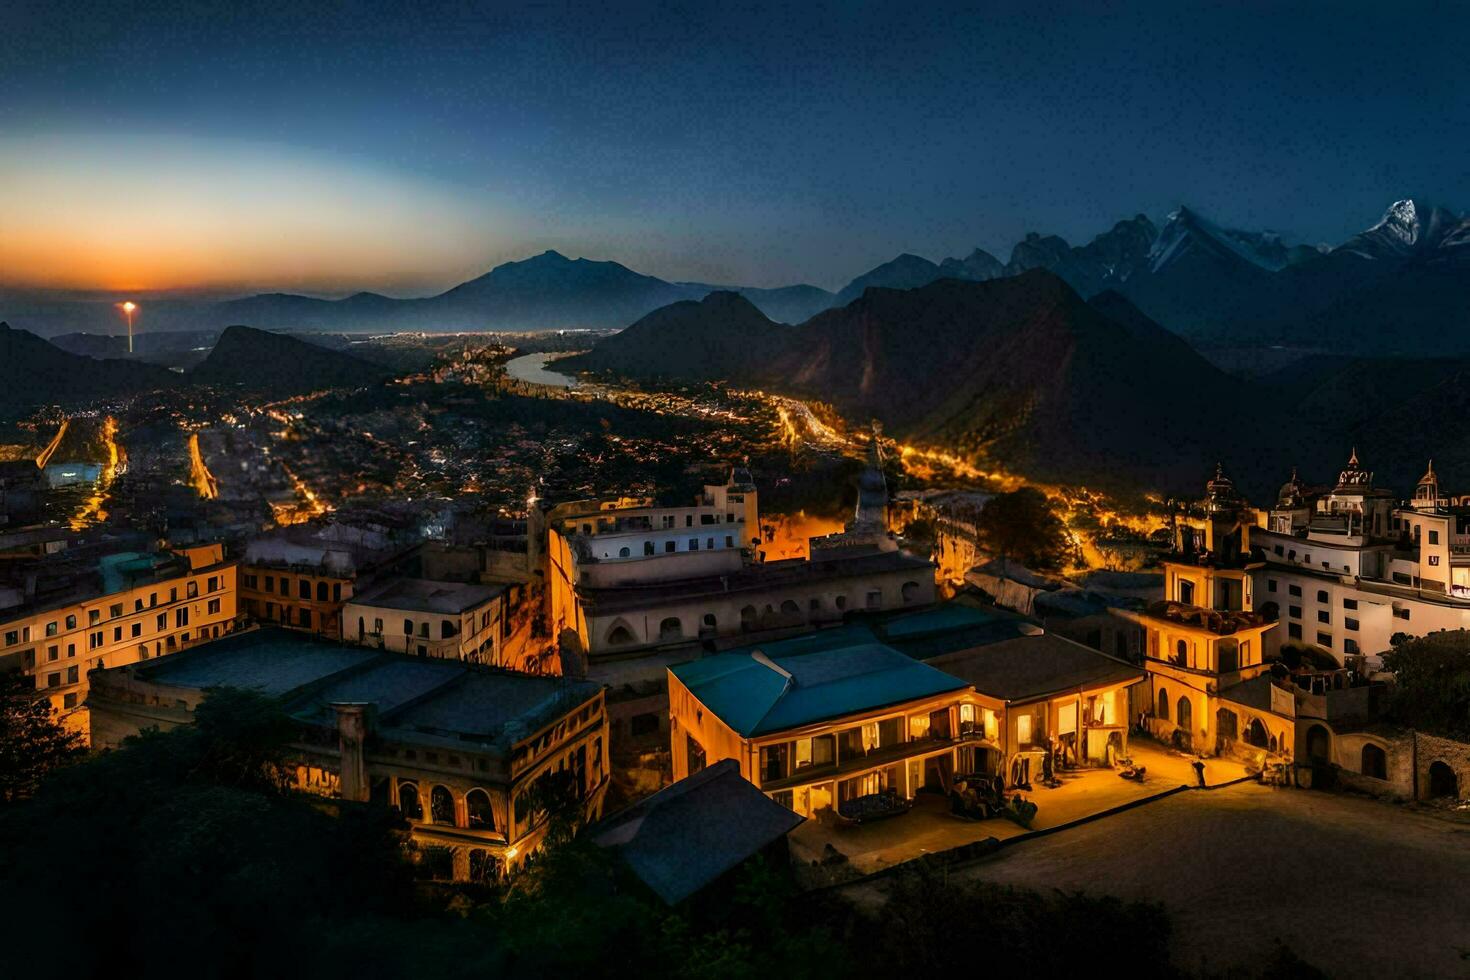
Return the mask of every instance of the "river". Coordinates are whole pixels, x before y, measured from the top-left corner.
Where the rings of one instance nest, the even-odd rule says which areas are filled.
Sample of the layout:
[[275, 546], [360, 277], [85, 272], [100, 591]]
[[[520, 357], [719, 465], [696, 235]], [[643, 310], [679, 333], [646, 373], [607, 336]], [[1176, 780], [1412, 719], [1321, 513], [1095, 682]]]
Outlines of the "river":
[[526, 354], [509, 360], [505, 365], [505, 370], [511, 378], [530, 384], [538, 384], [552, 387], [573, 388], [579, 386], [575, 378], [546, 369], [548, 362], [556, 358], [568, 356], [564, 353], [548, 352]]

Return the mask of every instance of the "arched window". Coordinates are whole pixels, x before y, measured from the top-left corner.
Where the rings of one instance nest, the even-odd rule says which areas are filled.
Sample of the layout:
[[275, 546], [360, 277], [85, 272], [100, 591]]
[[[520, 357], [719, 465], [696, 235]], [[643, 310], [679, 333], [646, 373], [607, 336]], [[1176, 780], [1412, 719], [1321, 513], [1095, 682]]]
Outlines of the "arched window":
[[903, 603], [908, 604], [919, 600], [920, 594], [920, 587], [918, 583], [913, 581], [909, 581], [904, 583], [901, 588], [901, 596]]
[[680, 639], [683, 635], [681, 621], [676, 617], [668, 617], [661, 621], [659, 629], [659, 640], [669, 640]]
[[488, 793], [481, 789], [473, 789], [465, 796], [468, 822], [468, 826], [473, 829], [495, 830], [495, 822], [490, 800]]
[[1246, 730], [1245, 739], [1248, 744], [1261, 748], [1267, 748], [1270, 743], [1270, 737], [1266, 728], [1259, 718], [1253, 718]]
[[441, 639], [453, 637], [457, 632], [457, 624], [450, 620], [446, 619], [441, 621]]
[[645, 541], [643, 545], [643, 552], [645, 556], [653, 556], [655, 553], [655, 544], [651, 541]]
[[411, 820], [421, 820], [424, 816], [416, 785], [410, 782], [400, 782], [398, 789], [398, 804], [400, 812], [407, 818]]
[[1387, 765], [1386, 754], [1382, 748], [1372, 743], [1365, 743], [1361, 749], [1360, 770], [1363, 775], [1379, 779], [1387, 779]]
[[702, 618], [702, 623], [705, 628], [714, 629], [717, 627], [717, 619], [715, 614], [711, 613], [705, 613]]
[[780, 612], [784, 615], [800, 615], [800, 607], [794, 600], [788, 599], [783, 601], [780, 606]]
[[1177, 701], [1176, 723], [1179, 728], [1187, 732], [1192, 732], [1192, 710], [1191, 703], [1187, 695], [1181, 695]]
[[327, 582], [318, 582], [316, 585], [316, 597], [317, 601], [324, 602], [329, 600], [329, 591]]
[[1188, 646], [1186, 641], [1182, 639], [1177, 641], [1175, 663], [1182, 666], [1187, 665], [1188, 655]]
[[621, 624], [614, 626], [608, 635], [608, 643], [611, 645], [624, 645], [634, 642], [634, 637], [628, 628]]
[[1453, 769], [1446, 763], [1442, 761], [1434, 761], [1428, 769], [1428, 794], [1430, 798], [1459, 798], [1458, 779]]
[[631, 557], [631, 549], [627, 546], [620, 548], [619, 553], [619, 558], [626, 558]]
[[431, 791], [430, 808], [431, 819], [434, 824], [455, 825], [455, 811], [453, 798], [449, 790], [443, 786], [436, 785]]
[[406, 619], [404, 621], [404, 626], [403, 630], [405, 635], [412, 635], [413, 631], [413, 624], [412, 620]]
[[358, 638], [360, 639], [364, 637], [366, 633], [365, 628], [365, 618], [360, 616], [358, 622]]
[[847, 603], [847, 597], [844, 595], [839, 595], [835, 597], [835, 607], [839, 610], [845, 610]]
[[1166, 689], [1161, 688], [1158, 693], [1157, 700], [1157, 709], [1156, 714], [1160, 720], [1167, 721], [1170, 719], [1170, 701]]

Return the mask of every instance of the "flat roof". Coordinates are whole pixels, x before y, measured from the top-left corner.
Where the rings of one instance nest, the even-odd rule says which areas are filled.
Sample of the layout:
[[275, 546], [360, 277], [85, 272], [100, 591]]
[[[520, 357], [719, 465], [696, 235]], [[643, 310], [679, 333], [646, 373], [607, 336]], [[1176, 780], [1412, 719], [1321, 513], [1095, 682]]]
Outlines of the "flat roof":
[[929, 561], [894, 551], [870, 553], [817, 560], [794, 559], [756, 564], [725, 575], [711, 575], [665, 582], [609, 587], [578, 588], [585, 604], [598, 614], [610, 614], [666, 604], [672, 601], [691, 601], [706, 597], [752, 592], [824, 582], [842, 578], [909, 570], [916, 573], [933, 568]]
[[484, 604], [506, 590], [505, 585], [495, 586], [414, 578], [397, 577], [385, 581], [352, 598], [349, 604], [445, 614], [457, 614]]
[[417, 657], [320, 640], [295, 631], [272, 627], [235, 633], [170, 656], [111, 669], [103, 674], [120, 672], [147, 683], [201, 691], [216, 687], [240, 687], [281, 699], [290, 715], [305, 724], [335, 728], [334, 703], [372, 703], [377, 709], [377, 733], [391, 740], [487, 748], [506, 753], [512, 746], [598, 694], [602, 686], [591, 681], [516, 673], [450, 660]]

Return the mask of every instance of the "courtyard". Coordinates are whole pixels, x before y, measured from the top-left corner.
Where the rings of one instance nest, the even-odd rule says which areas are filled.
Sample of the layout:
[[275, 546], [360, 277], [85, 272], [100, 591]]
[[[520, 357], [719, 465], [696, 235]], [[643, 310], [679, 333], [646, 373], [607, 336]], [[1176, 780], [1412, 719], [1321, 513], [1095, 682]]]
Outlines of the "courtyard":
[[[1182, 793], [1052, 835], [1025, 841], [956, 868], [951, 874], [1037, 889], [1081, 891], [1163, 903], [1175, 923], [1175, 965], [1194, 972], [1257, 971], [1279, 940], [1307, 962], [1333, 976], [1464, 976], [1470, 973], [1470, 824], [1365, 798], [1244, 783], [1208, 792]], [[879, 896], [860, 892], [881, 888], [881, 880], [849, 886], [854, 899], [872, 901]]]
[[[1051, 790], [1036, 783], [1034, 791], [1022, 794], [1039, 808], [1029, 830], [1004, 817], [975, 821], [951, 815], [948, 798], [935, 794], [920, 794], [908, 814], [857, 826], [837, 825], [821, 819], [809, 819], [789, 836], [792, 859], [804, 867], [830, 856], [829, 846], [844, 857], [845, 874], [871, 874], [926, 855], [944, 852], [992, 837], [1002, 840], [1065, 825], [1182, 786], [1197, 785], [1191, 758], [1140, 738], [1129, 745], [1132, 759], [1147, 770], [1143, 783], [1122, 779], [1117, 771], [1106, 769], [1079, 770], [1062, 775], [1062, 786]], [[1208, 785], [1222, 785], [1247, 775], [1242, 765], [1223, 759], [1209, 759], [1204, 776]]]

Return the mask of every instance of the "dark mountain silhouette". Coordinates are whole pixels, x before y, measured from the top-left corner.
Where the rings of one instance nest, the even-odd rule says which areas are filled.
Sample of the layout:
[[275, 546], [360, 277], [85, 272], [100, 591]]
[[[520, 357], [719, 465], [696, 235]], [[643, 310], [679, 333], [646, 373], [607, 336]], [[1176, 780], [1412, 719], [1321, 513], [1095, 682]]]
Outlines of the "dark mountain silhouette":
[[939, 265], [940, 276], [946, 278], [955, 278], [976, 281], [984, 281], [1000, 277], [1006, 273], [1001, 262], [991, 254], [977, 247], [965, 258], [946, 258]]
[[824, 311], [796, 328], [779, 327], [733, 295], [713, 296], [703, 303], [678, 303], [603, 341], [566, 367], [698, 380], [730, 380], [832, 403], [851, 418], [880, 418], [891, 434], [1002, 462], [1035, 478], [1113, 485], [1193, 488], [1218, 455], [1264, 457], [1250, 392], [1114, 293], [1089, 304], [1054, 274], [1035, 269], [1020, 276], [983, 282], [942, 279], [908, 291], [872, 286], [848, 306]]
[[10, 412], [48, 404], [65, 405], [115, 397], [177, 385], [180, 376], [165, 368], [133, 361], [94, 358], [65, 351], [27, 331], [10, 328], [6, 322], [0, 322], [0, 365], [4, 366], [5, 385], [0, 385], [0, 409]]
[[558, 361], [558, 370], [605, 371], [632, 378], [673, 378], [691, 380], [748, 380], [772, 353], [785, 347], [796, 328], [773, 322], [746, 298], [732, 291], [713, 292], [699, 301], [684, 300], [652, 312], [624, 330], [598, 343], [590, 352]]
[[830, 305], [834, 297], [833, 293], [812, 285], [800, 284], [791, 286], [771, 288], [743, 287], [735, 291], [748, 300], [770, 319], [781, 323], [792, 324], [801, 323]]
[[292, 337], [237, 325], [226, 328], [206, 360], [188, 374], [188, 380], [200, 384], [241, 387], [249, 391], [284, 395], [304, 393], [329, 388], [371, 385], [387, 379], [392, 373], [383, 366]]
[[879, 287], [910, 289], [925, 285], [942, 277], [940, 266], [935, 263], [916, 255], [905, 253], [855, 278], [838, 292], [831, 303], [835, 307], [844, 307], [860, 297], [868, 287]]

